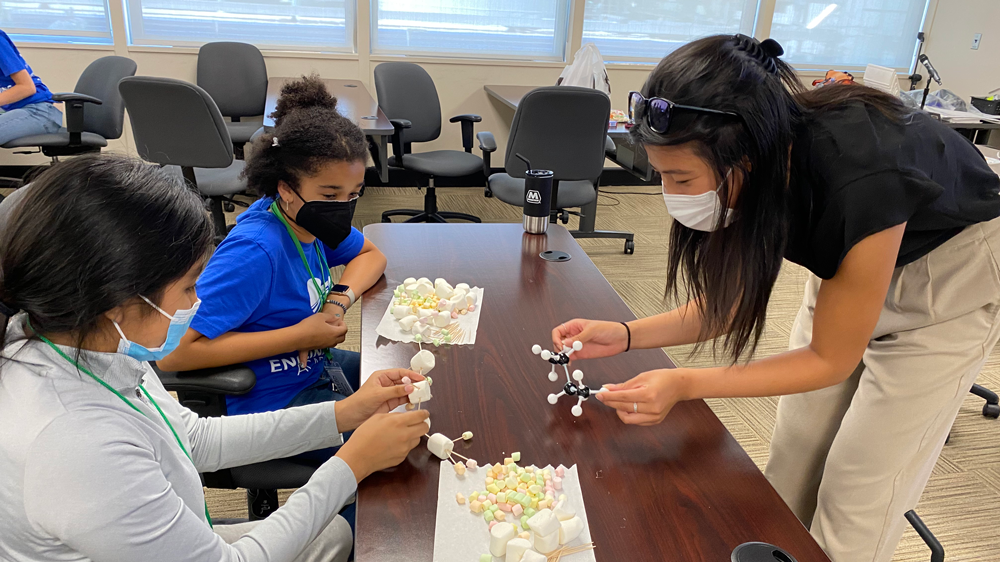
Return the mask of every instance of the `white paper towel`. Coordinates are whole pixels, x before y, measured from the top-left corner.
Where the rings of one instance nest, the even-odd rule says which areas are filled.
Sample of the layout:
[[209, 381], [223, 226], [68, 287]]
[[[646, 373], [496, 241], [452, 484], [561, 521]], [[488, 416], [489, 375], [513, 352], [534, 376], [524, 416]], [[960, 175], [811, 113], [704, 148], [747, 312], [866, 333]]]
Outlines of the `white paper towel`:
[[[476, 335], [483, 303], [483, 289], [479, 287], [472, 287], [469, 292], [477, 295], [475, 310], [463, 315], [459, 314], [458, 319], [453, 320], [465, 334], [461, 341], [448, 342], [449, 345], [470, 345], [475, 343]], [[377, 334], [390, 340], [406, 343], [414, 342], [414, 334], [403, 331], [392, 314], [393, 300], [390, 300], [386, 310], [376, 329]], [[431, 343], [429, 338], [424, 338], [423, 344]]]
[[[480, 554], [489, 553], [490, 536], [488, 526], [481, 514], [474, 514], [470, 512], [468, 498], [464, 506], [456, 503], [456, 493], [466, 496], [473, 491], [483, 491], [486, 468], [469, 469], [462, 478], [457, 475], [449, 461], [441, 461], [438, 497], [433, 558], [433, 562], [478, 562]], [[591, 542], [590, 532], [576, 465], [566, 469], [559, 493], [566, 494], [568, 504], [584, 522], [584, 530], [578, 538], [567, 545], [574, 546]], [[597, 562], [593, 550], [562, 557], [567, 562]], [[552, 465], [540, 468], [554, 471]]]

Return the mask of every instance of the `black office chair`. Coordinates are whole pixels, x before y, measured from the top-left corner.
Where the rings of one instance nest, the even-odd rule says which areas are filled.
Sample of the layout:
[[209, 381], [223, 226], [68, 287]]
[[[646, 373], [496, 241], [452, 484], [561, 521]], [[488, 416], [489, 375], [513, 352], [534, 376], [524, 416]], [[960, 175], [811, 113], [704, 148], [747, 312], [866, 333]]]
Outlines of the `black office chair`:
[[435, 177], [459, 177], [477, 174], [483, 165], [483, 160], [472, 154], [473, 125], [483, 119], [478, 115], [469, 114], [452, 117], [450, 123], [461, 122], [464, 151], [442, 150], [418, 153], [411, 153], [412, 143], [433, 141], [441, 135], [441, 112], [439, 98], [433, 81], [424, 69], [414, 63], [400, 62], [379, 63], [374, 72], [375, 84], [379, 105], [394, 127], [392, 142], [394, 155], [389, 160], [389, 165], [416, 172], [428, 180], [423, 210], [400, 209], [382, 212], [382, 222], [391, 222], [392, 216], [408, 216], [407, 222], [446, 222], [449, 218], [479, 223], [482, 219], [468, 214], [438, 210], [435, 189]]
[[939, 541], [933, 534], [914, 510], [910, 510], [904, 514], [904, 516], [931, 551], [930, 562], [943, 562], [945, 553], [943, 547]]
[[[244, 488], [248, 490], [248, 512], [251, 520], [263, 519], [277, 509], [277, 489], [297, 488], [305, 485], [316, 469], [315, 465], [300, 462], [290, 459], [275, 459], [269, 461], [202, 474], [201, 478], [205, 487], [221, 489], [233, 489]], [[154, 370], [167, 390], [175, 392], [181, 404], [203, 417], [223, 416], [227, 414], [226, 397], [246, 394], [255, 387], [256, 377], [252, 370], [242, 365], [222, 367], [185, 372], [165, 372], [153, 365]]]
[[236, 42], [214, 42], [203, 45], [199, 50], [197, 68], [197, 85], [209, 93], [224, 117], [228, 117], [231, 121], [226, 123], [231, 139], [235, 156], [242, 160], [244, 146], [261, 125], [255, 121], [242, 122], [240, 118], [262, 116], [265, 108], [268, 79], [265, 61], [260, 51], [253, 45]]
[[246, 181], [240, 177], [245, 165], [243, 161], [234, 159], [231, 140], [224, 120], [215, 103], [205, 90], [193, 84], [173, 79], [143, 76], [126, 78], [121, 81], [119, 88], [128, 110], [138, 153], [145, 160], [167, 166], [178, 166], [189, 184], [207, 198], [219, 241], [228, 233], [224, 212], [224, 204], [232, 204], [232, 195], [246, 190]]
[[995, 419], [1000, 418], [1000, 397], [994, 392], [978, 384], [974, 384], [970, 391], [971, 393], [984, 399], [986, 402], [983, 407], [982, 412], [983, 416]]
[[28, 154], [41, 152], [56, 162], [60, 156], [69, 156], [99, 151], [108, 144], [107, 140], [120, 138], [123, 130], [125, 108], [118, 90], [118, 82], [126, 77], [134, 76], [138, 65], [130, 59], [117, 56], [107, 56], [96, 60], [86, 67], [78, 80], [74, 92], [53, 94], [53, 100], [64, 104], [66, 126], [55, 133], [25, 136], [5, 143], [2, 147], [7, 149], [32, 148], [37, 150], [20, 151], [16, 154]]
[[[553, 86], [535, 89], [524, 96], [518, 106], [512, 122], [505, 160], [505, 173], [490, 174], [490, 156], [498, 148], [492, 134], [483, 131], [477, 135], [483, 155], [483, 173], [487, 175], [488, 191], [505, 203], [520, 207], [524, 200], [524, 180], [526, 165], [514, 154], [521, 154], [528, 158], [534, 168], [554, 171], [551, 220], [568, 223], [570, 213], [580, 217], [580, 228], [570, 233], [576, 238], [617, 238], [625, 240], [625, 254], [634, 253], [634, 234], [629, 232], [595, 230], [598, 190], [607, 147], [607, 132], [610, 101], [607, 95], [594, 89], [565, 86]], [[567, 209], [580, 207], [580, 212], [572, 212]]]

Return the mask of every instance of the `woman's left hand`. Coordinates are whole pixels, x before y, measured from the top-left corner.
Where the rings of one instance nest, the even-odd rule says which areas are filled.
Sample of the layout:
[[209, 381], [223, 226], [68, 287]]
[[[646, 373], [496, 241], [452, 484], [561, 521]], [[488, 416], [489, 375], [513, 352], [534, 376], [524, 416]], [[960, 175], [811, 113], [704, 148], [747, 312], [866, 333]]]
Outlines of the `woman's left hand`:
[[645, 372], [622, 384], [611, 384], [603, 386], [608, 390], [596, 393], [597, 398], [604, 404], [617, 410], [618, 416], [624, 423], [645, 426], [660, 424], [677, 402], [685, 400], [683, 389], [684, 369], [660, 369]]
[[424, 380], [423, 376], [407, 369], [390, 369], [374, 372], [356, 392], [338, 403], [343, 407], [337, 409], [338, 428], [342, 431], [350, 431], [377, 413], [387, 413], [399, 406], [410, 402], [408, 396], [413, 390], [412, 384], [402, 382], [404, 377], [408, 377], [411, 382], [416, 382]]

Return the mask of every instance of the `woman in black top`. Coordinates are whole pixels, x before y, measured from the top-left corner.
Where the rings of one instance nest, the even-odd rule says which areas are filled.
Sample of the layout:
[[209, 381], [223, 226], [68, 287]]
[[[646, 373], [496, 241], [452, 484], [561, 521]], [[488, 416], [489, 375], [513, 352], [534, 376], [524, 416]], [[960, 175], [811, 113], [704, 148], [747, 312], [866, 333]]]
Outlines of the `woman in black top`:
[[[738, 35], [709, 37], [686, 45], [660, 61], [640, 93], [630, 94], [634, 139], [645, 146], [652, 166], [660, 174], [667, 208], [674, 219], [670, 237], [667, 291], [690, 302], [670, 312], [626, 323], [574, 319], [552, 330], [554, 343], [585, 342], [574, 358], [603, 357], [636, 348], [652, 348], [710, 341], [731, 359], [727, 367], [649, 371], [597, 395], [628, 424], [660, 424], [677, 401], [700, 398], [781, 395], [766, 476], [834, 561], [890, 561], [905, 525], [903, 514], [916, 505], [962, 401], [1000, 336], [1000, 181], [971, 142], [924, 113], [908, 111], [896, 98], [859, 85], [834, 85], [804, 92], [776, 42]], [[748, 362], [764, 328], [767, 303], [784, 258], [812, 272], [790, 339], [790, 352]]]

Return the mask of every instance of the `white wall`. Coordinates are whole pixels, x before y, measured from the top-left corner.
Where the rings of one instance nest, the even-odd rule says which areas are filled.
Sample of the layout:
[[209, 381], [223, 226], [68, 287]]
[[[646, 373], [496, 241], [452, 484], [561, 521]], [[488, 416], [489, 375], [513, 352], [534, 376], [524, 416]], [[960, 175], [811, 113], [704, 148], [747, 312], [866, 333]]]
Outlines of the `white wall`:
[[[972, 96], [983, 96], [989, 91], [1000, 88], [1000, 3], [996, 0], [939, 0], [924, 50], [943, 79], [943, 87], [953, 91], [967, 100]], [[978, 50], [971, 50], [974, 33], [983, 33], [982, 39]], [[927, 72], [922, 67], [917, 71], [926, 76]], [[931, 89], [939, 88], [936, 84]]]

